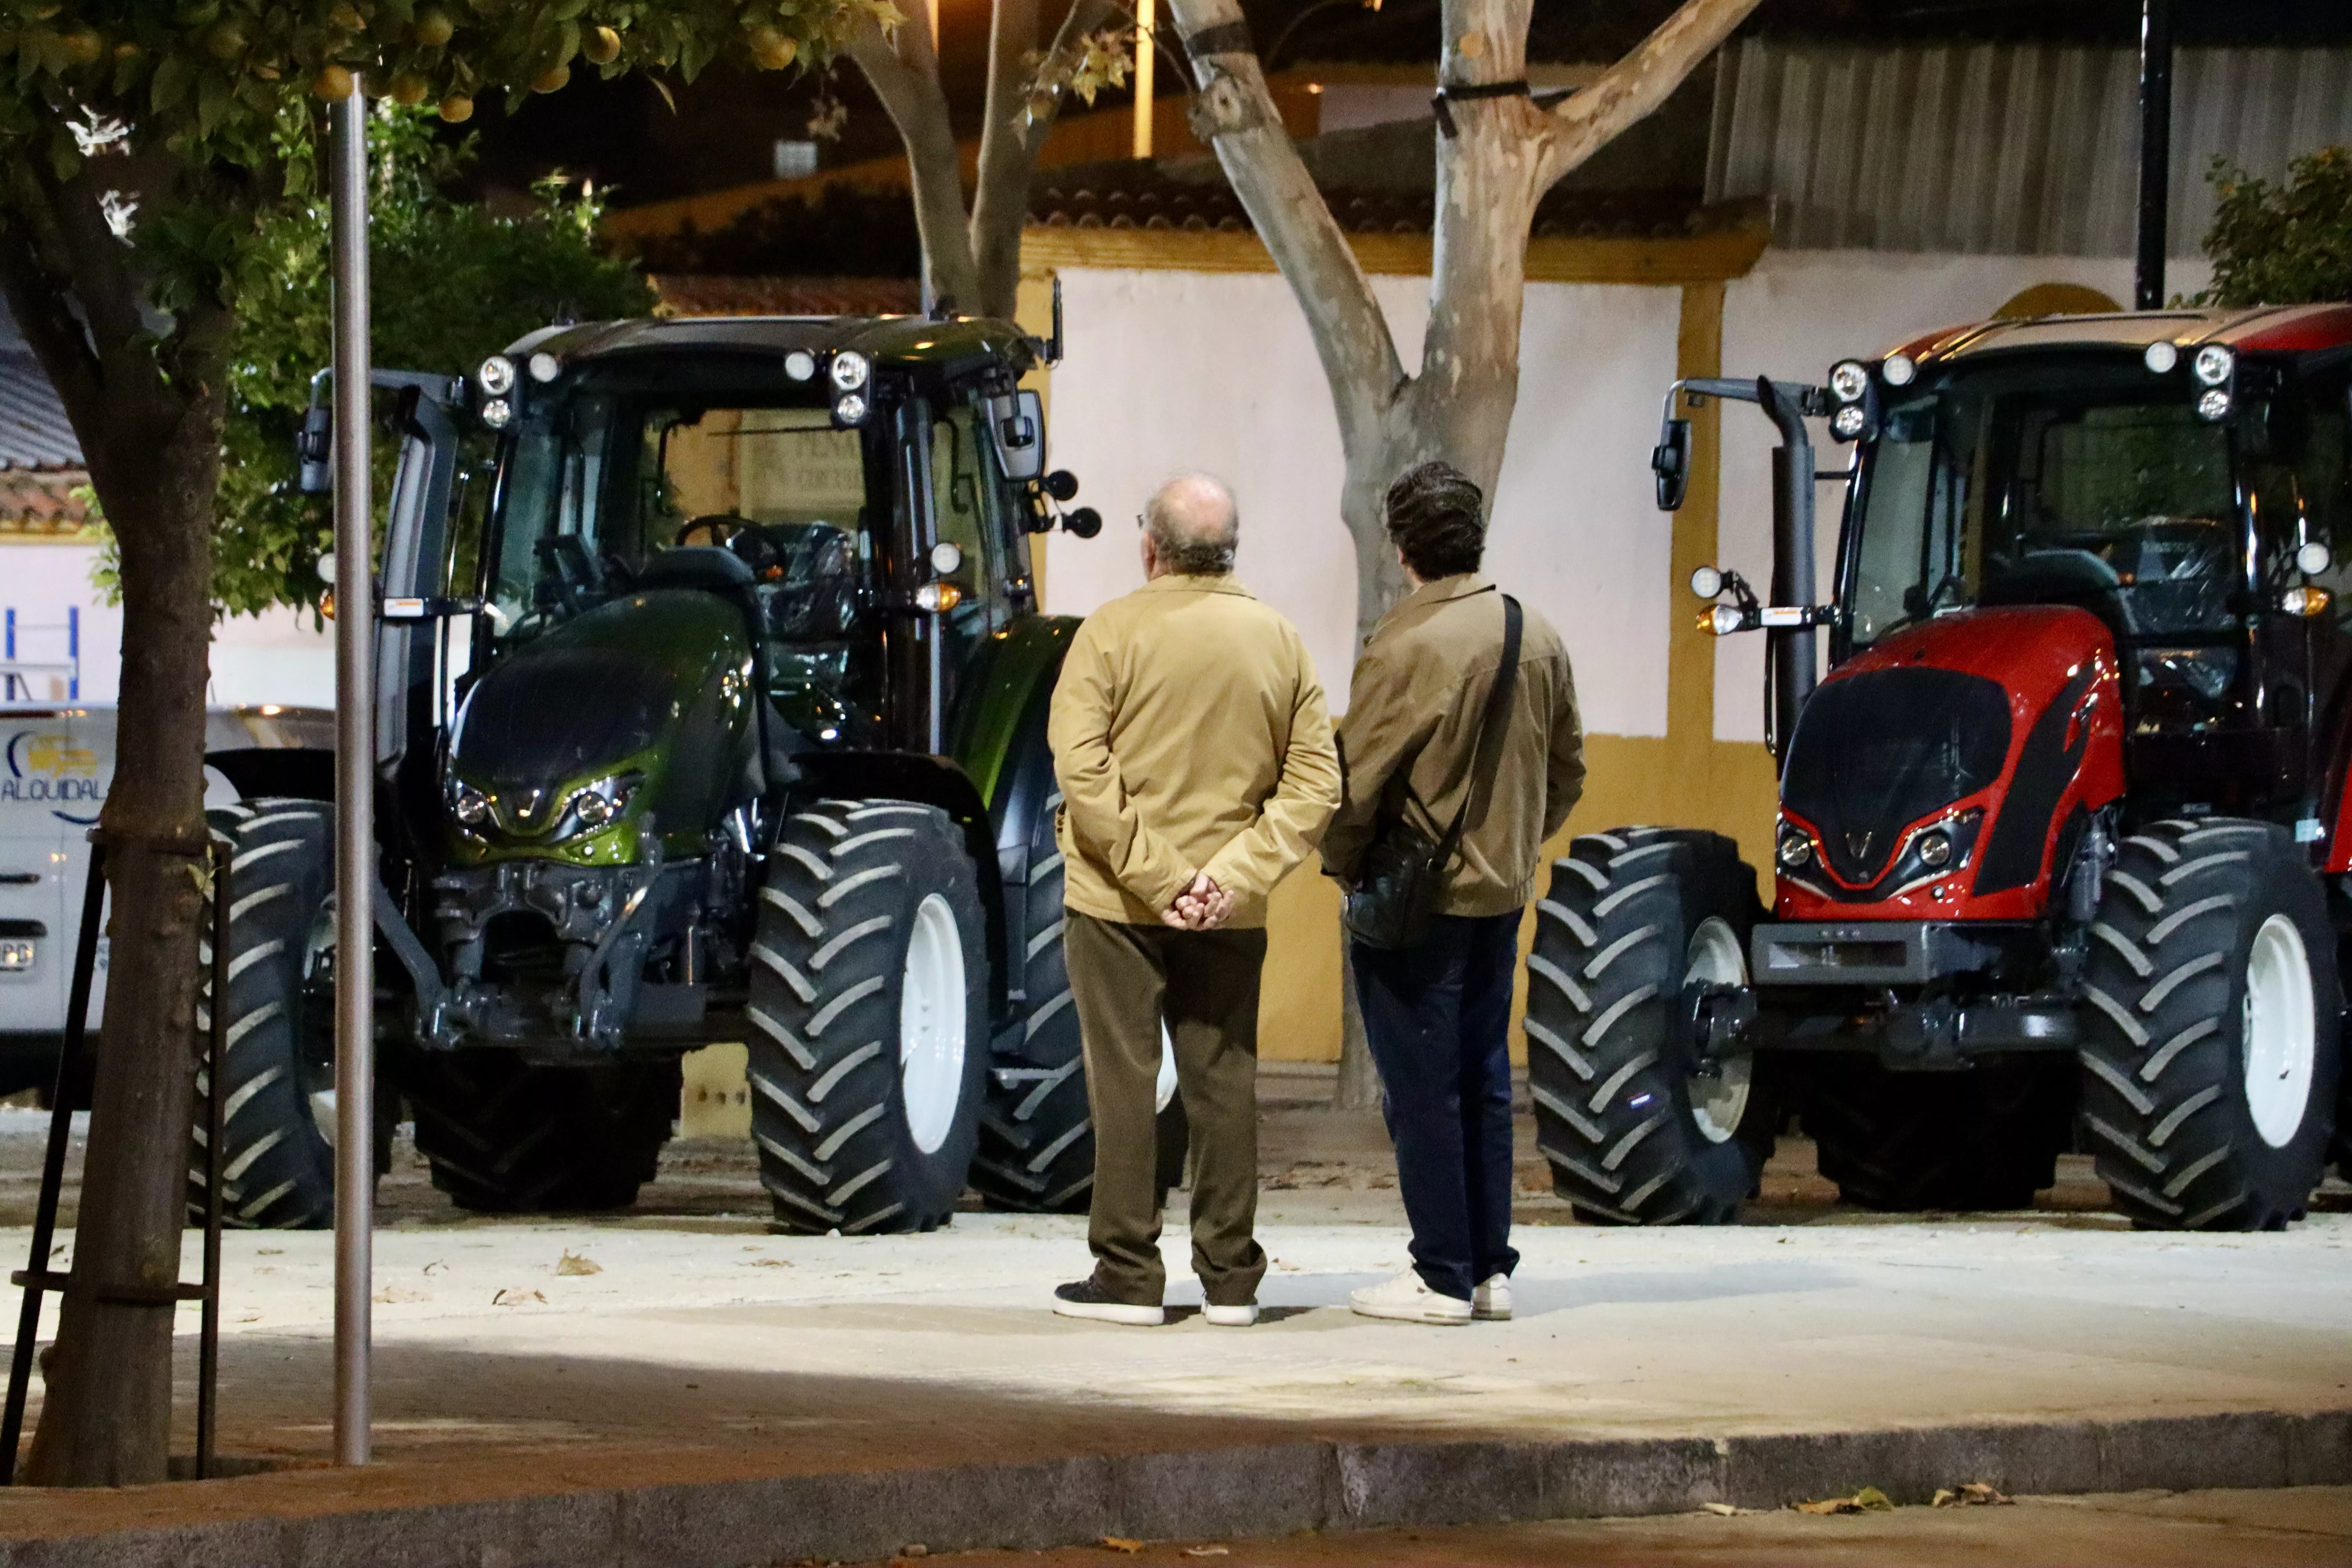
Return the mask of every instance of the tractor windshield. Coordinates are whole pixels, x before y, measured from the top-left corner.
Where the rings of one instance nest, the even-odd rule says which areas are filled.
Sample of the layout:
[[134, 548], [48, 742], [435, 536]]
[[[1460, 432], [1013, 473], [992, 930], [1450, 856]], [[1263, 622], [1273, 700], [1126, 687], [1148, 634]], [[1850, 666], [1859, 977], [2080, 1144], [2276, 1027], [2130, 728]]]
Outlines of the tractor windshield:
[[2158, 382], [2139, 366], [2039, 361], [1967, 370], [1890, 400], [1872, 454], [1858, 518], [1851, 635], [1856, 647], [1943, 611], [1979, 605], [2070, 602], [2095, 610], [2124, 637], [2194, 639], [2231, 626], [2232, 589], [2243, 580], [2230, 426], [2200, 420], [2178, 383]]

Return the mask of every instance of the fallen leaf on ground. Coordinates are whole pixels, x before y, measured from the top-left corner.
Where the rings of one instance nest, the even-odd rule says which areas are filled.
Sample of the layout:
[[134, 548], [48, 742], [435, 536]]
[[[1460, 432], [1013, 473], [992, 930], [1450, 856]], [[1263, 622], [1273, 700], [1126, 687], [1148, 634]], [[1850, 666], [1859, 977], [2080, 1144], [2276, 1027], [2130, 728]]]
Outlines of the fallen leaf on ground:
[[2010, 1505], [2014, 1501], [1987, 1482], [1965, 1483], [1958, 1489], [1939, 1489], [1934, 1495], [1930, 1505], [1938, 1508], [1979, 1505]]
[[1873, 1511], [1891, 1510], [1894, 1505], [1883, 1491], [1874, 1486], [1865, 1486], [1851, 1496], [1796, 1502], [1791, 1506], [1798, 1511], [1817, 1515], [1837, 1515]]
[[585, 1257], [571, 1253], [567, 1250], [561, 1255], [555, 1271], [559, 1277], [575, 1277], [594, 1275], [603, 1272], [603, 1266]]
[[1183, 1555], [1190, 1557], [1203, 1558], [1230, 1555], [1229, 1548], [1220, 1545], [1204, 1545], [1183, 1549]]
[[761, 1267], [793, 1267], [791, 1261], [783, 1258], [760, 1258], [750, 1260], [751, 1266]]
[[375, 1293], [372, 1298], [373, 1302], [383, 1304], [394, 1304], [431, 1300], [431, 1294], [395, 1286], [388, 1286]]
[[541, 1291], [535, 1289], [518, 1287], [502, 1288], [493, 1295], [492, 1305], [517, 1306], [530, 1302], [545, 1304], [546, 1299]]
[[1099, 1544], [1108, 1550], [1126, 1553], [1134, 1553], [1140, 1551], [1144, 1543], [1139, 1540], [1106, 1535], [1099, 1540]]
[[1724, 1517], [1735, 1517], [1746, 1511], [1736, 1506], [1726, 1503], [1710, 1501], [1703, 1503], [1701, 1507], [1704, 1511]]

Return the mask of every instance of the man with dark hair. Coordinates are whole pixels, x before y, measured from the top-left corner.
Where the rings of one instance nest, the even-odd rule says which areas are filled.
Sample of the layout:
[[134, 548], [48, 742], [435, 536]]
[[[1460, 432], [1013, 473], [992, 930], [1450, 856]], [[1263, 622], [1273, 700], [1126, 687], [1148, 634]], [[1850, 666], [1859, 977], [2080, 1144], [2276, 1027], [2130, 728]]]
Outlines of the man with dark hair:
[[[1486, 539], [1482, 491], [1461, 470], [1435, 461], [1406, 472], [1386, 492], [1386, 521], [1412, 591], [1380, 621], [1356, 665], [1340, 737], [1345, 796], [1321, 847], [1327, 872], [1351, 888], [1384, 834], [1437, 847], [1460, 821], [1426, 933], [1398, 947], [1352, 943], [1353, 970], [1412, 1233], [1412, 1268], [1390, 1281], [1353, 1292], [1353, 1310], [1369, 1316], [1446, 1324], [1510, 1317], [1512, 1142], [1507, 1035], [1520, 917], [1532, 896], [1543, 843], [1559, 830], [1581, 792], [1585, 770], [1570, 661], [1559, 638], [1537, 613], [1518, 607], [1477, 573]], [[1516, 659], [1505, 673], [1511, 620], [1518, 620]]]
[[1324, 695], [1297, 630], [1231, 578], [1239, 525], [1232, 494], [1218, 480], [1191, 474], [1161, 486], [1139, 520], [1145, 585], [1090, 615], [1074, 637], [1051, 700], [1048, 737], [1063, 796], [1057, 838], [1065, 861], [1065, 954], [1081, 1034], [1096, 1153], [1088, 1239], [1097, 1261], [1091, 1277], [1057, 1288], [1053, 1310], [1066, 1316], [1144, 1326], [1164, 1321], [1155, 1092], [1166, 1026], [1191, 1135], [1192, 1257], [1211, 1325], [1249, 1325], [1267, 1258], [1254, 1237], [1256, 1189], [1255, 1031], [1267, 895], [1312, 849], [1339, 797], [1339, 770]]

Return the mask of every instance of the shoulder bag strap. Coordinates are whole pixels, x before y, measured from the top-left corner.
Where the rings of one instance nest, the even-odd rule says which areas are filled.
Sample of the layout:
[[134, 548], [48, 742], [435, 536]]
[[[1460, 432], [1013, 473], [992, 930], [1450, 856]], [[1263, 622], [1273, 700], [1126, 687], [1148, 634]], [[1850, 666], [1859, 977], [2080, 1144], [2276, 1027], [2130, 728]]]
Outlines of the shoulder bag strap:
[[1499, 665], [1480, 722], [1465, 797], [1433, 855], [1433, 865], [1448, 867], [1456, 854], [1473, 806], [1484, 798], [1496, 767], [1518, 674], [1523, 616], [1520, 605], [1513, 596], [1504, 595], [1505, 633]]

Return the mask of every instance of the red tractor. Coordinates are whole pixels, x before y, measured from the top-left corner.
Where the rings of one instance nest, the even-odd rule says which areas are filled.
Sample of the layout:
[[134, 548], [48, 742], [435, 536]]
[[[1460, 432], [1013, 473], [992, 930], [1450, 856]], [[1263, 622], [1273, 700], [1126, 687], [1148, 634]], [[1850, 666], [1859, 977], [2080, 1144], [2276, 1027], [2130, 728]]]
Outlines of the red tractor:
[[[1831, 371], [1825, 386], [1701, 379], [1675, 384], [1654, 461], [1661, 508], [1679, 506], [1691, 449], [1677, 399], [1752, 401], [1776, 422], [1773, 573], [1765, 601], [1730, 571], [1695, 573], [1706, 630], [1767, 636], [1767, 735], [1780, 772], [1772, 910], [1728, 837], [1644, 826], [1580, 837], [1554, 868], [1531, 956], [1527, 1029], [1540, 1142], [1559, 1191], [1585, 1218], [1619, 1223], [1723, 1223], [1753, 1191], [1775, 1135], [1793, 1110], [1847, 1202], [1890, 1211], [2026, 1207], [2070, 1146], [2091, 1153], [2119, 1212], [2151, 1228], [2270, 1229], [2302, 1216], [2339, 1125], [2343, 935], [2352, 929], [2352, 306], [2002, 320], [1937, 332]], [[1815, 603], [1811, 416], [1852, 449], [1832, 603]], [[1815, 687], [1822, 626], [1830, 667]]]

